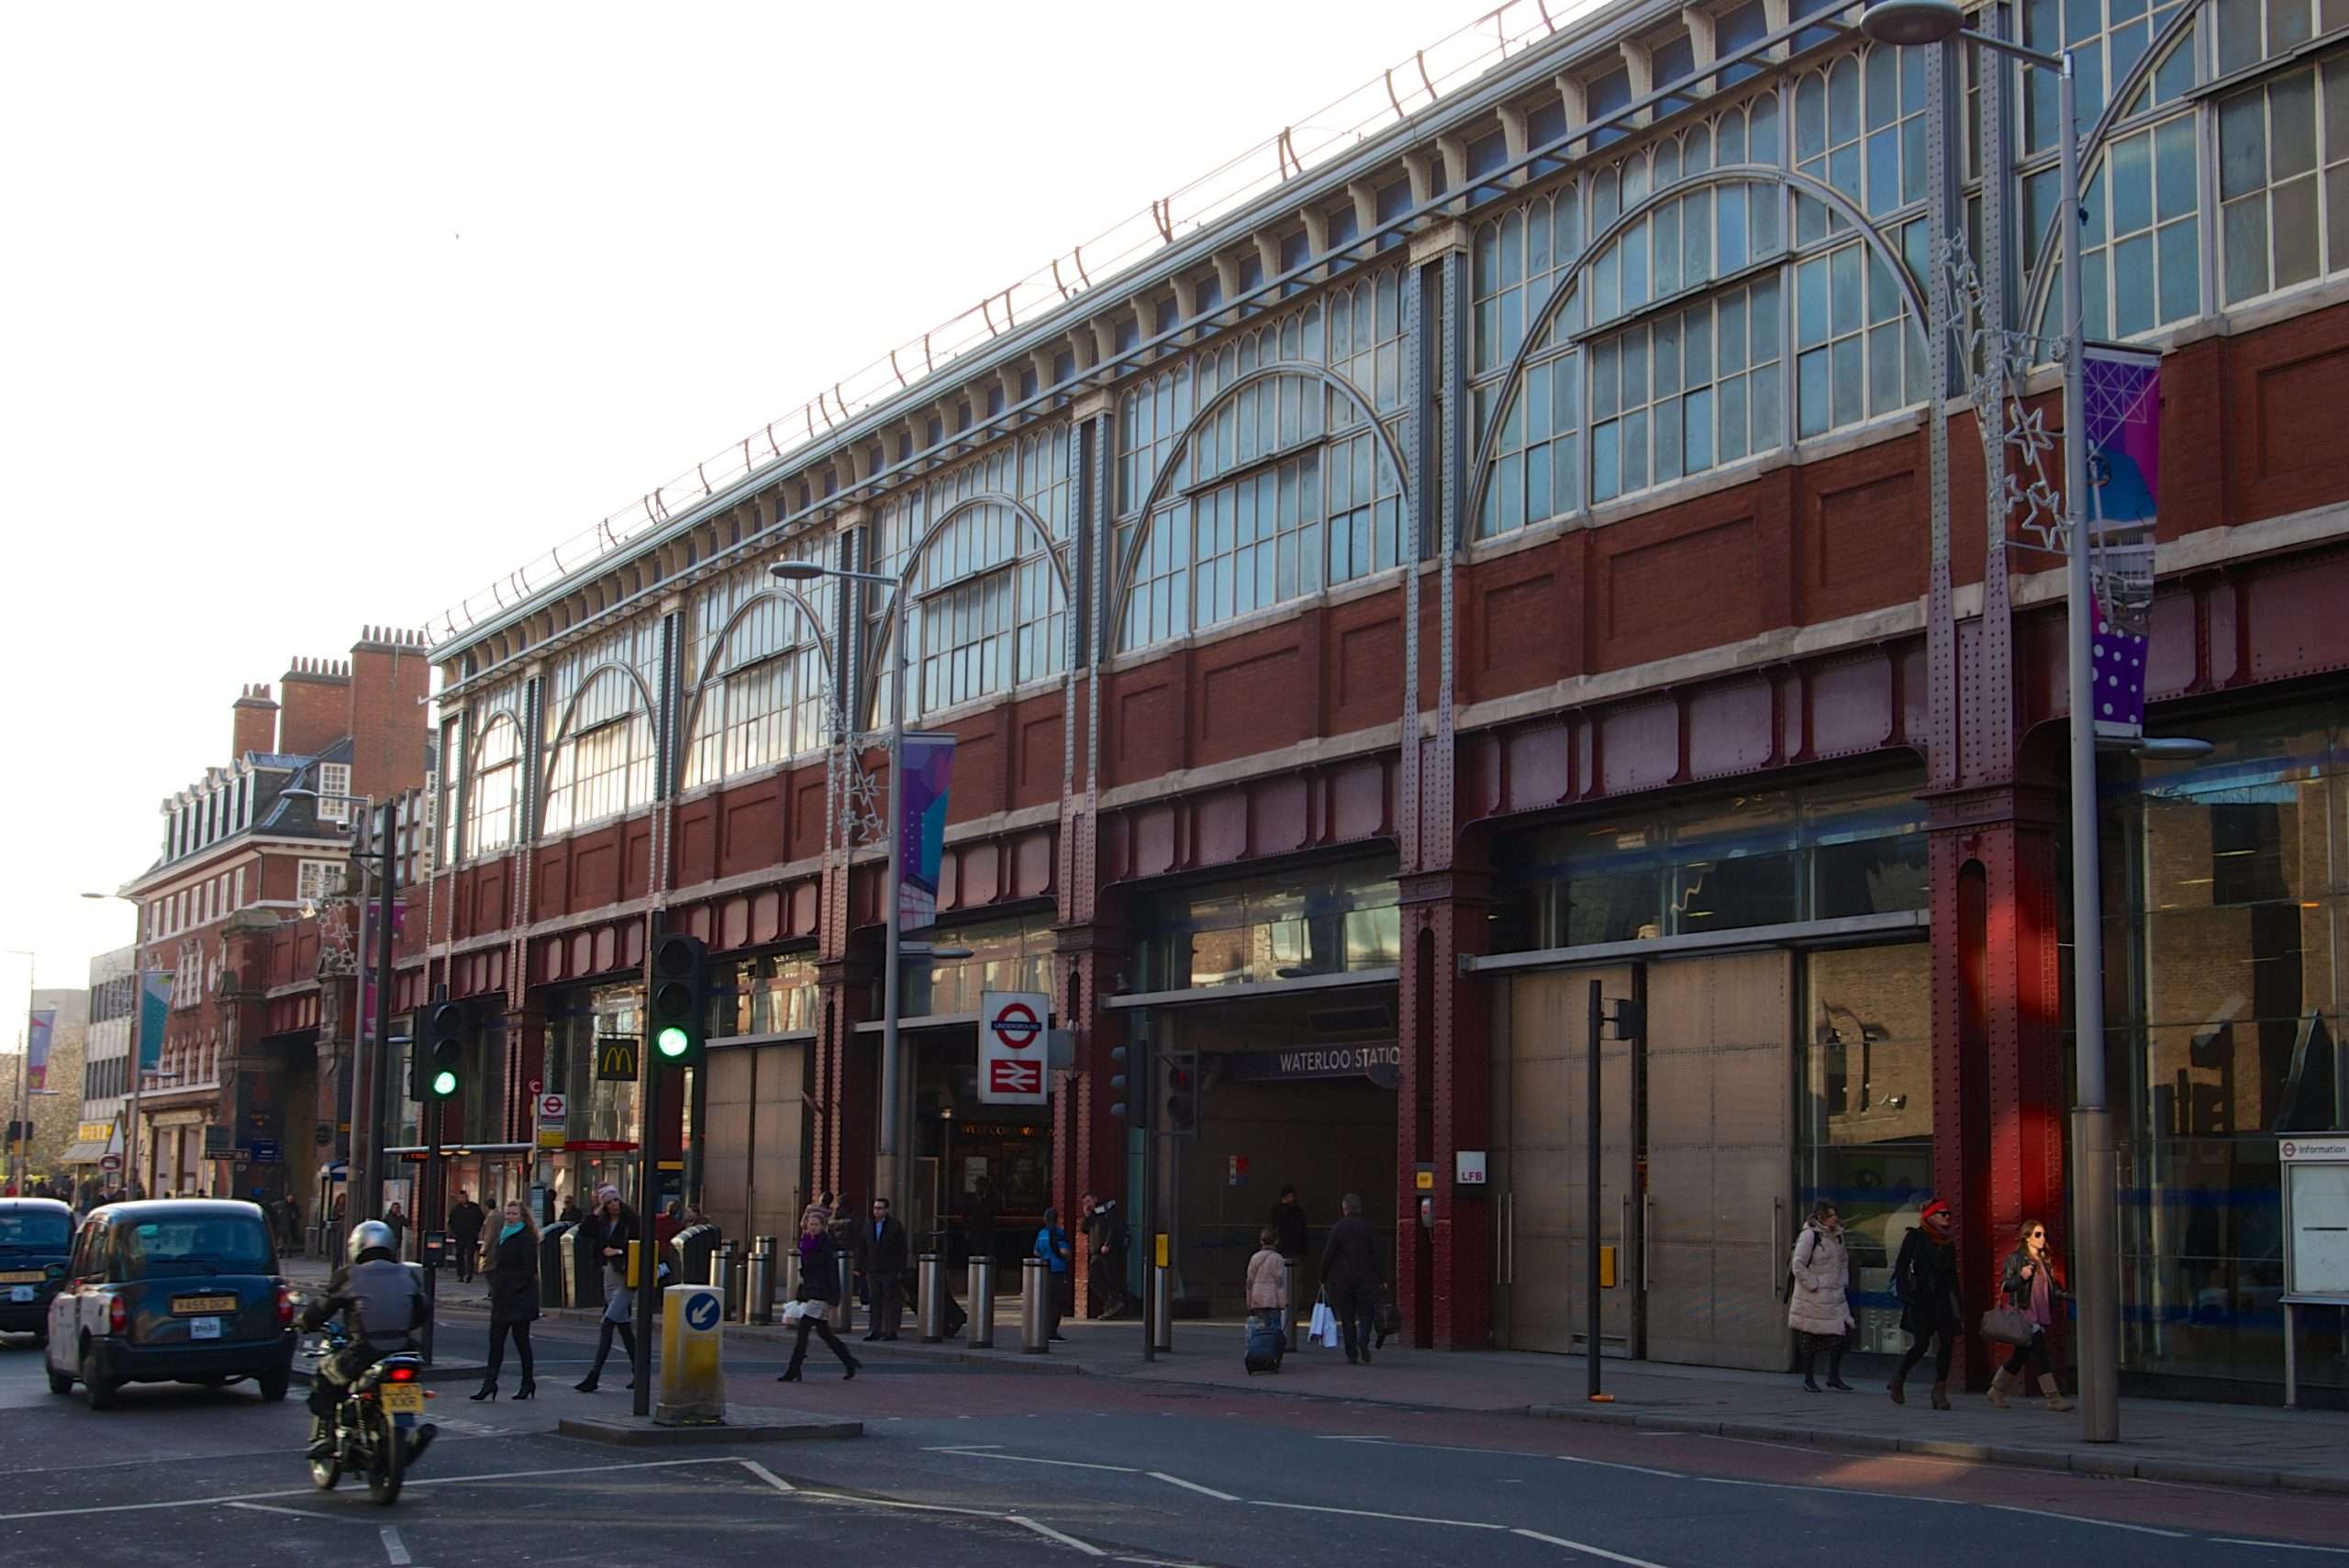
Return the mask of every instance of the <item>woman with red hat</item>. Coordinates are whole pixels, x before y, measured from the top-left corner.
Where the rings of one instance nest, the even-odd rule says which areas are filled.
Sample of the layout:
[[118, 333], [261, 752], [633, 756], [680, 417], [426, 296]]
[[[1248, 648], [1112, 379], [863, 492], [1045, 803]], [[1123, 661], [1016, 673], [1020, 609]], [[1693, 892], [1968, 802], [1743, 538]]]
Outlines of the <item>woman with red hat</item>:
[[1932, 1390], [1932, 1406], [1938, 1410], [1952, 1409], [1947, 1389], [1953, 1356], [1963, 1318], [1956, 1259], [1948, 1205], [1936, 1197], [1923, 1205], [1919, 1227], [1910, 1229], [1903, 1241], [1893, 1270], [1894, 1289], [1902, 1305], [1902, 1327], [1911, 1337], [1910, 1345], [1886, 1388], [1894, 1404], [1905, 1404], [1905, 1380], [1932, 1345], [1935, 1351], [1935, 1379]]

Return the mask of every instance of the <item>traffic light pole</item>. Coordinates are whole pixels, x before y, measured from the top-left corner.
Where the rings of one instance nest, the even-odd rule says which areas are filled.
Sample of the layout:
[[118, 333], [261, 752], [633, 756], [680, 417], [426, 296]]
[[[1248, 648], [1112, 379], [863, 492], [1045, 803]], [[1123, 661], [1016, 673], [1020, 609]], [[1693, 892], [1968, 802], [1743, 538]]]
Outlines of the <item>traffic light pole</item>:
[[375, 970], [372, 1049], [364, 1040], [354, 1043], [351, 1155], [346, 1171], [347, 1218], [351, 1225], [380, 1217], [381, 1182], [373, 1176], [380, 1145], [380, 1112], [383, 1064], [389, 1060], [393, 951], [392, 913], [397, 871], [389, 824], [394, 803], [386, 800], [381, 823], [370, 812], [370, 827], [376, 834], [380, 859], [379, 900], [375, 906]]
[[658, 1207], [661, 1121], [660, 1089], [666, 1074], [659, 1064], [652, 1013], [654, 995], [661, 982], [656, 962], [668, 926], [666, 912], [657, 909], [651, 914], [646, 946], [644, 1002], [640, 1013], [638, 1050], [639, 1084], [639, 1145], [636, 1257], [638, 1263], [631, 1316], [634, 1321], [631, 1403], [632, 1415], [640, 1419], [649, 1418], [652, 1408], [651, 1351], [659, 1298], [657, 1286], [658, 1259], [652, 1241]]

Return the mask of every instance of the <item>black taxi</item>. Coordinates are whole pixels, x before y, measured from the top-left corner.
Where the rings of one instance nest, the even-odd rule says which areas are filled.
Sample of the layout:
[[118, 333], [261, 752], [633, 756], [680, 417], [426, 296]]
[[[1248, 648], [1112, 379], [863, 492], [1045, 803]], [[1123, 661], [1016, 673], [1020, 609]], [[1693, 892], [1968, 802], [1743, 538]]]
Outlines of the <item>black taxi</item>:
[[67, 1204], [44, 1197], [0, 1198], [0, 1331], [45, 1336], [50, 1304], [65, 1276], [74, 1229], [72, 1214]]

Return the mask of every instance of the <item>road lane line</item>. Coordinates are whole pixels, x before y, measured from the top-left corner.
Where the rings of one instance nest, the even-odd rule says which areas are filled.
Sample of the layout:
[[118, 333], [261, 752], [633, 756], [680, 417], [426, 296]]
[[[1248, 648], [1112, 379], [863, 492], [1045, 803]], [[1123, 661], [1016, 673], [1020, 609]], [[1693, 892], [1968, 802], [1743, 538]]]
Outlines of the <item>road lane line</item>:
[[1241, 1500], [1237, 1496], [1210, 1487], [1165, 1473], [1152, 1471], [1146, 1473], [1152, 1478], [1199, 1494], [1228, 1502], [1237, 1502]]
[[248, 1502], [236, 1502], [224, 1505], [229, 1507], [275, 1514], [313, 1521], [331, 1519], [335, 1517], [308, 1510], [299, 1510], [265, 1504]]
[[2217, 1544], [2241, 1544], [2253, 1547], [2340, 1555], [2349, 1555], [2349, 1548], [2245, 1538], [2210, 1538]]
[[1022, 1515], [1013, 1514], [999, 1517], [1044, 1537], [1093, 1557], [1106, 1557], [1109, 1554], [1103, 1549], [1067, 1534], [1040, 1521]]
[[1074, 1462], [997, 1452], [991, 1452], [951, 1447], [929, 1449], [923, 1451], [944, 1454], [1064, 1468], [1110, 1472], [1129, 1474], [1141, 1473], [1138, 1468], [1084, 1462]]
[[1520, 1457], [1531, 1459], [1551, 1458], [1561, 1462], [1631, 1472], [1675, 1480], [1688, 1478], [1686, 1473], [1621, 1462], [1583, 1458], [1565, 1454], [1544, 1455], [1537, 1452], [1463, 1445], [1448, 1445], [1415, 1442], [1384, 1437], [1330, 1437], [1325, 1434], [1323, 1440], [1432, 1451], [1464, 1453], [1486, 1457]]
[[2009, 1504], [1982, 1503], [1976, 1506], [1997, 1511], [2003, 1511], [2079, 1524], [2176, 1539], [2192, 1539], [2189, 1532], [2126, 1522], [2073, 1515], [2054, 1510], [2035, 1508]]
[[384, 1526], [380, 1532], [389, 1563], [389, 1568], [407, 1568], [412, 1560], [409, 1552], [402, 1541], [396, 1527]]
[[[0, 1515], [0, 1523], [36, 1519], [225, 1506], [314, 1496], [316, 1488], [306, 1487], [256, 1493], [21, 1511]], [[408, 1480], [406, 1485], [411, 1487], [486, 1482], [737, 1462], [733, 1458], [710, 1457], [653, 1462], [639, 1462], [596, 1466], [572, 1466], [466, 1476], [443, 1476]]]
[[797, 1489], [759, 1462], [749, 1459], [738, 1459], [737, 1462], [777, 1491], [785, 1495], [794, 1495]]
[[1686, 1473], [1670, 1470], [1614, 1462], [1609, 1462], [1564, 1454], [1551, 1456], [1563, 1462], [1612, 1470], [1626, 1471], [1657, 1477], [1679, 1480], [1689, 1479]]
[[1524, 1528], [1513, 1528], [1511, 1533], [1522, 1537], [1538, 1540], [1576, 1552], [1626, 1565], [1630, 1568], [1663, 1568], [1663, 1565], [1642, 1558], [1619, 1553], [1589, 1544]]
[[1248, 1499], [1250, 1505], [1297, 1511], [1304, 1511], [1455, 1528], [1462, 1528], [1500, 1531], [1511, 1528], [1500, 1524], [1479, 1521], [1471, 1521], [1345, 1507], [1261, 1499]]

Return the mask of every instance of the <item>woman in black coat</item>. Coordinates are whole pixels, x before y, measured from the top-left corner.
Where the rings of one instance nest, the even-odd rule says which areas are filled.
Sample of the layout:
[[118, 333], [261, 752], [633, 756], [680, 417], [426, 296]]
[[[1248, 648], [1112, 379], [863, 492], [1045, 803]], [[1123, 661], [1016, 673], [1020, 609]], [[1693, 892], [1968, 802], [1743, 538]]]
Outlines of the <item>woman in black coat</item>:
[[776, 1381], [799, 1382], [811, 1332], [818, 1334], [842, 1362], [845, 1378], [852, 1378], [862, 1365], [839, 1339], [829, 1321], [841, 1298], [843, 1253], [820, 1210], [812, 1207], [803, 1216], [802, 1231], [796, 1244], [800, 1264], [796, 1337], [788, 1368]]
[[521, 1380], [514, 1396], [518, 1400], [531, 1398], [535, 1392], [533, 1357], [529, 1325], [540, 1315], [539, 1284], [540, 1237], [524, 1204], [512, 1200], [505, 1206], [498, 1232], [484, 1245], [483, 1267], [489, 1279], [491, 1309], [489, 1356], [483, 1386], [471, 1399], [495, 1399], [507, 1339], [512, 1338], [521, 1362]]

